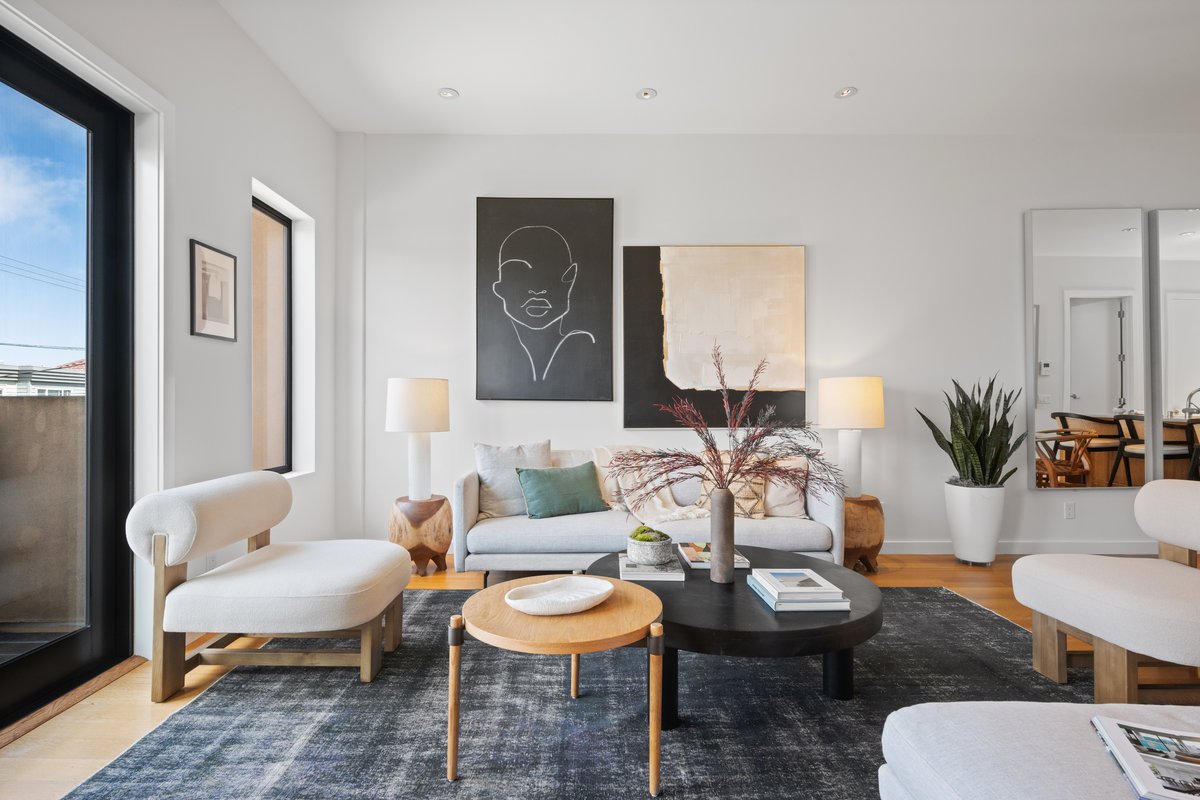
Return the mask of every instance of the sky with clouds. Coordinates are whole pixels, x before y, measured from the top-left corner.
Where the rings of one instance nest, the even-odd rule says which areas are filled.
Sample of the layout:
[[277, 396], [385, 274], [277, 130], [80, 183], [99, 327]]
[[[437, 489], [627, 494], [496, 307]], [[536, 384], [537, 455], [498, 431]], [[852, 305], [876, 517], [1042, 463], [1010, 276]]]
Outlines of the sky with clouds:
[[[0, 82], [0, 343], [83, 347], [86, 343], [87, 130]], [[83, 350], [58, 350], [0, 345], [0, 363], [53, 366], [83, 358]]]

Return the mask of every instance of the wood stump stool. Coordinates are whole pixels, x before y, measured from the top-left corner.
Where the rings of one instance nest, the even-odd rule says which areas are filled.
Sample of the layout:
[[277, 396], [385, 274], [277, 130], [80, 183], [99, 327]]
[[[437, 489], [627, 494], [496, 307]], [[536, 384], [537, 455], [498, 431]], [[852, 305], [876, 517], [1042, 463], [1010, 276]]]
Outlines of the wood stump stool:
[[884, 517], [881, 503], [876, 497], [865, 494], [859, 497], [846, 497], [844, 501], [845, 511], [844, 555], [843, 566], [855, 570], [860, 562], [867, 572], [877, 572], [876, 558], [882, 546], [884, 538]]
[[430, 575], [439, 570], [447, 570], [445, 555], [448, 551], [452, 540], [452, 512], [447, 497], [433, 494], [428, 500], [411, 500], [406, 496], [396, 498], [391, 512], [389, 526], [391, 541], [406, 548], [411, 556], [413, 573], [420, 575]]

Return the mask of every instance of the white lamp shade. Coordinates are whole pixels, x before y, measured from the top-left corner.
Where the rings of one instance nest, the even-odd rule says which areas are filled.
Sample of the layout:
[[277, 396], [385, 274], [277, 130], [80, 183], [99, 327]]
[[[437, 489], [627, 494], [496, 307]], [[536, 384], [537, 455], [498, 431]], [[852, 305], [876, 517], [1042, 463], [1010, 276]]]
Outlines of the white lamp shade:
[[834, 429], [884, 428], [884, 406], [882, 377], [840, 377], [820, 379], [818, 383], [818, 422], [822, 427]]
[[429, 378], [389, 378], [387, 386], [386, 417], [385, 430], [389, 432], [437, 432], [449, 430], [448, 380]]

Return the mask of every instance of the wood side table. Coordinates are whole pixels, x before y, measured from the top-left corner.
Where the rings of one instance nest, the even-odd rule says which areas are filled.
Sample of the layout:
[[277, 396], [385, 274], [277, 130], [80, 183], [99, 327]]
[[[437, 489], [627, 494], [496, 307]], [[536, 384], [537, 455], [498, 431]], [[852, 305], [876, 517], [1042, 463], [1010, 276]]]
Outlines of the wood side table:
[[541, 575], [504, 582], [479, 591], [465, 602], [460, 615], [451, 616], [449, 631], [449, 686], [447, 760], [447, 780], [456, 781], [459, 737], [460, 683], [459, 667], [464, 630], [476, 639], [496, 647], [523, 653], [571, 655], [573, 698], [578, 694], [579, 654], [604, 651], [645, 640], [649, 655], [649, 787], [651, 796], [659, 792], [660, 738], [662, 723], [662, 664], [665, 647], [661, 622], [662, 603], [654, 593], [640, 585], [615, 579], [606, 579], [615, 585], [613, 594], [598, 606], [576, 614], [549, 616], [529, 615], [511, 608], [503, 598], [512, 588], [558, 579], [560, 575]]
[[867, 572], [877, 572], [876, 558], [884, 542], [884, 517], [881, 503], [876, 497], [864, 494], [858, 497], [846, 497], [844, 501], [845, 512], [843, 565], [852, 570], [861, 562]]
[[446, 555], [452, 542], [453, 526], [451, 506], [447, 498], [440, 495], [433, 495], [427, 500], [411, 500], [405, 495], [394, 500], [389, 522], [390, 541], [406, 548], [412, 559], [412, 571], [419, 575], [430, 575], [439, 570], [447, 570]]

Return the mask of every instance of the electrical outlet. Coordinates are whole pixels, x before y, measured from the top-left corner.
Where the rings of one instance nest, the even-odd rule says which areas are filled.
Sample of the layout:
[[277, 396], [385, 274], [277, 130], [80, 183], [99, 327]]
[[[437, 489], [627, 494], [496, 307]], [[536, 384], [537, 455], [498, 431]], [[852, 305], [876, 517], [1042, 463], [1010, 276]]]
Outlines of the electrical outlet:
[[1074, 520], [1076, 517], [1076, 509], [1075, 502], [1071, 501], [1066, 501], [1063, 506], [1063, 518], [1067, 520]]
[[1037, 397], [1037, 401], [1039, 405], [1047, 405], [1052, 402], [1051, 395], [1047, 394], [1039, 394]]

